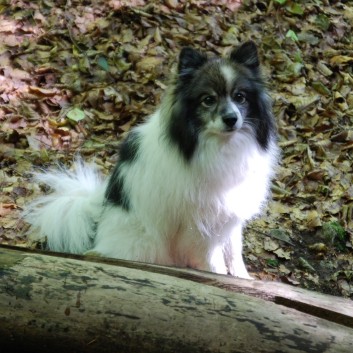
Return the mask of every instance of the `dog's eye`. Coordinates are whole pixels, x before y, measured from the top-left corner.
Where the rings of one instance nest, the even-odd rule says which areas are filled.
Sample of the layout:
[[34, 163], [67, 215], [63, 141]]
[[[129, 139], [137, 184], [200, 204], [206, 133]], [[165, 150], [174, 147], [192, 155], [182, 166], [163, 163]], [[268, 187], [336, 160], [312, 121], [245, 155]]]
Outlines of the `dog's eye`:
[[205, 107], [210, 107], [216, 104], [217, 102], [217, 98], [214, 96], [209, 95], [211, 96], [207, 96], [203, 98], [202, 103]]
[[244, 104], [247, 100], [245, 94], [240, 92], [238, 92], [233, 95], [233, 100], [238, 104]]

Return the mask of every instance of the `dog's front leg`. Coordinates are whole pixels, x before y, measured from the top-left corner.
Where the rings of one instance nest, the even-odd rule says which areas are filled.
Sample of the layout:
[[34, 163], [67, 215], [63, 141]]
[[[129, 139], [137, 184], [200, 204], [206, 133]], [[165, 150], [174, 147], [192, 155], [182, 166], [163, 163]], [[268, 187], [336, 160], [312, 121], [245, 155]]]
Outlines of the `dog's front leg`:
[[227, 274], [227, 269], [224, 258], [222, 238], [217, 236], [212, 237], [207, 235], [203, 235], [199, 232], [194, 230], [198, 227], [192, 226], [182, 233], [179, 236], [177, 244], [173, 246], [174, 252], [173, 257], [177, 266], [185, 266], [200, 270], [222, 274]]
[[243, 260], [242, 249], [243, 249], [242, 238], [242, 228], [243, 224], [237, 220], [232, 220], [226, 225], [224, 229], [225, 235], [227, 239], [224, 249], [224, 254], [225, 262], [228, 268], [229, 273], [233, 276], [248, 279], [254, 279], [249, 275]]
[[212, 246], [210, 251], [207, 257], [207, 261], [209, 268], [210, 271], [213, 272], [220, 274], [227, 274], [227, 265], [226, 267], [223, 251], [223, 246], [219, 245], [215, 245], [217, 246]]

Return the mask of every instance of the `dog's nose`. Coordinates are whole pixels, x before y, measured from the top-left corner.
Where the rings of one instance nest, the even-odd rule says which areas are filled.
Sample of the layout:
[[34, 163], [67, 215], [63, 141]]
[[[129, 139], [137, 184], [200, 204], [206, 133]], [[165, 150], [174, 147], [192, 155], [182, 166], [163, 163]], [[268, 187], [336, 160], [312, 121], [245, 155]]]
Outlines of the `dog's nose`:
[[232, 113], [230, 114], [224, 115], [222, 118], [223, 121], [228, 128], [234, 128], [234, 127], [236, 124], [238, 119], [236, 114]]

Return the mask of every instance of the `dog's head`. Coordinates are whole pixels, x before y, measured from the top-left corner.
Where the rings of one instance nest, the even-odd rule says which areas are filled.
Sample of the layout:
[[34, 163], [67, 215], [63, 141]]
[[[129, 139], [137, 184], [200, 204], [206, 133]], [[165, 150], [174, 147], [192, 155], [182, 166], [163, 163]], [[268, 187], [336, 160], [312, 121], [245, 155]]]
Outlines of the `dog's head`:
[[253, 134], [258, 142], [259, 146], [266, 150], [269, 142], [270, 135], [273, 130], [273, 120], [269, 103], [259, 69], [259, 62], [257, 49], [254, 43], [250, 41], [233, 50], [228, 58], [209, 58], [193, 48], [183, 48], [179, 57], [178, 73], [173, 94], [173, 103], [170, 130], [172, 138], [178, 143], [185, 155], [190, 158], [197, 143], [198, 136], [201, 132], [222, 137], [234, 134], [238, 131]]

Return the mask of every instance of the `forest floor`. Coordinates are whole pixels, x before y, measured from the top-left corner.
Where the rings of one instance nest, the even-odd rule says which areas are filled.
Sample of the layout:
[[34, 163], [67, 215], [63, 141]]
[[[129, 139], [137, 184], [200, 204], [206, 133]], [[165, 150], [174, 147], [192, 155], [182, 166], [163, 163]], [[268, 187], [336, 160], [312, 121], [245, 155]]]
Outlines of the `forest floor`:
[[254, 276], [261, 279], [276, 280], [334, 295], [353, 297], [353, 46], [353, 6], [351, 2], [322, 0], [300, 1], [244, 1], [240, 8], [238, 1], [191, 1], [43, 0], [36, 1], [16, 0], [1, 0], [0, 6], [0, 244], [29, 246], [25, 233], [27, 226], [19, 217], [23, 206], [45, 191], [30, 180], [30, 173], [33, 169], [53, 166], [59, 162], [69, 166], [78, 152], [87, 160], [94, 160], [104, 174], [109, 174], [118, 157], [119, 143], [129, 129], [154, 111], [167, 84], [170, 71], [174, 68], [181, 46], [193, 46], [213, 54], [222, 55], [249, 38], [257, 43], [274, 106], [279, 132], [279, 143], [282, 150], [282, 161], [272, 188], [272, 199], [264, 215], [248, 225], [245, 234], [245, 261]]

